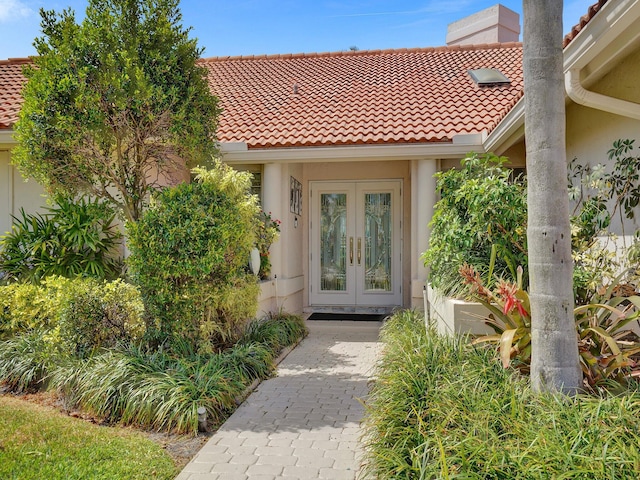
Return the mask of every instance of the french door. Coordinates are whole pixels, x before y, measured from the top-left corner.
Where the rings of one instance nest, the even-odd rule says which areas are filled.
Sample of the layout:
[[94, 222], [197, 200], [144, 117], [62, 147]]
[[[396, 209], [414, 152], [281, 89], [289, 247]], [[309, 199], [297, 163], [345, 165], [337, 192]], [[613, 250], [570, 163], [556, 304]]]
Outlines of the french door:
[[401, 181], [368, 181], [364, 182], [311, 182], [310, 265], [310, 289], [309, 296], [311, 305], [389, 306], [402, 304], [401, 281]]

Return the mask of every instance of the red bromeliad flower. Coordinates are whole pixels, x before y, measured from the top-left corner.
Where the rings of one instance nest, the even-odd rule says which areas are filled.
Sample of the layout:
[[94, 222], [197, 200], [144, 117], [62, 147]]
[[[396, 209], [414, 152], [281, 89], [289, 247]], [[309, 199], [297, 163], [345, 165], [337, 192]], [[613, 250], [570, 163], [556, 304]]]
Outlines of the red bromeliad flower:
[[491, 293], [483, 284], [479, 274], [473, 266], [465, 263], [459, 268], [459, 272], [463, 279], [464, 283], [470, 286], [471, 292], [476, 294], [486, 299], [487, 300], [491, 300]]
[[518, 289], [517, 285], [503, 281], [500, 281], [497, 287], [497, 294], [504, 300], [503, 313], [506, 315], [510, 314], [515, 307], [522, 318], [529, 317], [529, 314], [524, 307], [521, 300], [516, 297], [516, 293]]

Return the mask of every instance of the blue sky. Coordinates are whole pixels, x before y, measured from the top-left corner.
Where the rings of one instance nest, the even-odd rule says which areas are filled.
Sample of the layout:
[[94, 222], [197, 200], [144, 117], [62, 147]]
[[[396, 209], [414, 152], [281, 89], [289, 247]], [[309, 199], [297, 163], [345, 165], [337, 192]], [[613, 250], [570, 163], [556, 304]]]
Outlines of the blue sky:
[[[191, 35], [198, 38], [198, 44], [205, 49], [203, 56], [252, 55], [287, 53], [340, 51], [355, 46], [361, 50], [439, 46], [444, 44], [448, 24], [499, 2], [520, 14], [522, 10], [522, 0], [395, 0], [198, 0], [182, 0], [180, 6], [183, 16], [183, 25], [193, 27]], [[34, 55], [33, 39], [41, 34], [39, 9], [44, 8], [59, 11], [71, 6], [79, 20], [83, 16], [88, 0], [0, 0], [0, 59]], [[595, 0], [564, 0], [564, 18], [565, 32], [577, 22]]]

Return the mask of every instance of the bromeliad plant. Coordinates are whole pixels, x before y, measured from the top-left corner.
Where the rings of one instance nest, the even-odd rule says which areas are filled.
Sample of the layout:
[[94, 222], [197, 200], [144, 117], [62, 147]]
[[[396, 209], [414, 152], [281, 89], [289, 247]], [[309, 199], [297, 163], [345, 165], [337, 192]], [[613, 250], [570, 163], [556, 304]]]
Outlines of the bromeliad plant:
[[[586, 387], [594, 391], [601, 387], [613, 390], [626, 386], [630, 377], [640, 377], [640, 366], [633, 356], [640, 354], [640, 338], [627, 327], [640, 318], [640, 298], [628, 285], [615, 281], [606, 289], [601, 289], [589, 304], [576, 307], [574, 311], [579, 348], [580, 362]], [[482, 336], [473, 340], [472, 345], [488, 343], [497, 345], [504, 368], [512, 365], [523, 373], [528, 373], [531, 359], [531, 320], [529, 296], [521, 287], [520, 272], [516, 284], [499, 280], [494, 291], [487, 289], [477, 271], [471, 265], [464, 265], [459, 272], [475, 298], [489, 310], [490, 314], [483, 321], [494, 330], [495, 334]]]
[[479, 274], [472, 265], [464, 264], [459, 271], [465, 283], [469, 288], [474, 297], [492, 313], [483, 321], [494, 330], [496, 334], [479, 337], [471, 343], [475, 344], [488, 342], [498, 344], [502, 364], [506, 369], [514, 360], [514, 366], [523, 371], [528, 371], [531, 354], [531, 322], [529, 297], [522, 287], [522, 268], [518, 267], [516, 284], [499, 280], [494, 292], [485, 287]]
[[585, 381], [591, 388], [607, 384], [611, 387], [626, 385], [630, 376], [640, 377], [639, 364], [633, 357], [640, 353], [640, 338], [628, 328], [632, 322], [637, 322], [640, 315], [640, 298], [632, 287], [632, 292], [624, 292], [629, 284], [614, 282], [609, 288], [601, 290], [590, 304], [576, 307], [574, 311], [575, 315], [581, 366]]

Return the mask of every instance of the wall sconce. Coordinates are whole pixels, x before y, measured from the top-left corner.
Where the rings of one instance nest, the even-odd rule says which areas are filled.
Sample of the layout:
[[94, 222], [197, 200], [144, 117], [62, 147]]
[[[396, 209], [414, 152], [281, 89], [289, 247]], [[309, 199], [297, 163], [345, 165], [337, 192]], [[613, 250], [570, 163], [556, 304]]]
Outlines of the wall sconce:
[[297, 228], [298, 224], [298, 219], [296, 215], [294, 218], [294, 228]]

